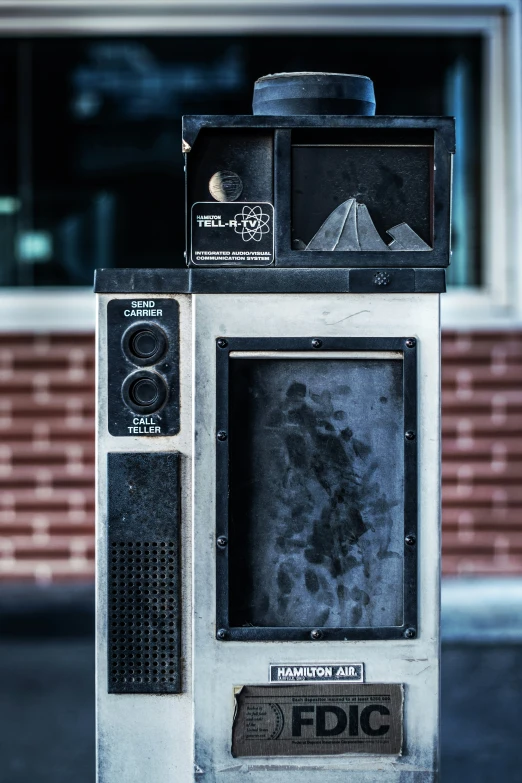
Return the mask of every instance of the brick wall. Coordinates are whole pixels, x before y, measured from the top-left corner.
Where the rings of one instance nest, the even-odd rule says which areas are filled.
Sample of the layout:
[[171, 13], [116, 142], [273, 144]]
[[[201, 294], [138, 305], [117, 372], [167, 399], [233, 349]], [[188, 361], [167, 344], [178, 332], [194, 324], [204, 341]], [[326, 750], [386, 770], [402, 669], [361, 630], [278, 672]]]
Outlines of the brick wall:
[[[0, 580], [60, 581], [93, 579], [94, 572], [94, 340], [92, 335], [4, 335], [0, 337]], [[445, 574], [472, 573], [493, 574], [522, 572], [522, 332], [443, 333], [443, 567]]]
[[445, 573], [518, 574], [522, 572], [522, 331], [492, 331], [468, 333], [444, 332], [443, 339], [442, 394], [443, 408], [443, 569]]
[[93, 579], [94, 574], [94, 340], [92, 335], [49, 335], [35, 336], [2, 334], [0, 341], [0, 580], [48, 581]]

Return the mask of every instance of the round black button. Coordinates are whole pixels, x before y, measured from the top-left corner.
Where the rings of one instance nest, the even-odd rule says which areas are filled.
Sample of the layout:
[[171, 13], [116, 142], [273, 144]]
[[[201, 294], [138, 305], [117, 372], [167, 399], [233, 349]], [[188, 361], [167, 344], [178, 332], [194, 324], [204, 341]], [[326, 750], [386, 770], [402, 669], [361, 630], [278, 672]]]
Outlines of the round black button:
[[165, 333], [161, 328], [154, 324], [144, 323], [135, 324], [127, 329], [122, 338], [122, 348], [124, 352], [133, 364], [140, 366], [144, 366], [157, 364], [164, 356], [168, 348], [168, 341]]
[[168, 387], [165, 378], [158, 373], [145, 370], [140, 370], [127, 376], [122, 386], [122, 399], [129, 408], [137, 413], [144, 414], [154, 413], [163, 407], [168, 397]]
[[143, 330], [135, 333], [131, 339], [130, 344], [131, 351], [136, 357], [144, 359], [152, 356], [158, 351], [158, 341], [156, 336], [151, 330]]
[[133, 402], [141, 406], [147, 406], [154, 405], [158, 398], [159, 394], [158, 386], [155, 380], [151, 378], [142, 378], [133, 383], [130, 389], [130, 396]]

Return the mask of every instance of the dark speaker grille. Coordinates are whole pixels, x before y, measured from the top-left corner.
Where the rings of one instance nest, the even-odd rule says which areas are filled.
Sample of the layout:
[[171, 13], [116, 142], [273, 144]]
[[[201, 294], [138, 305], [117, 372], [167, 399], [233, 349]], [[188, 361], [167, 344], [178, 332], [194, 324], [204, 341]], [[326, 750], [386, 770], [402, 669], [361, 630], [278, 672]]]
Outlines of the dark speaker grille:
[[181, 689], [180, 658], [180, 625], [181, 615], [179, 523], [180, 518], [179, 485], [179, 457], [178, 453], [142, 454], [108, 454], [108, 688], [110, 693], [179, 693]]
[[148, 685], [150, 690], [164, 691], [177, 686], [178, 664], [176, 617], [176, 597], [174, 588], [176, 565], [176, 546], [174, 542], [113, 542], [110, 548], [111, 569], [110, 590], [110, 680], [113, 690], [130, 691], [143, 691], [143, 685]]

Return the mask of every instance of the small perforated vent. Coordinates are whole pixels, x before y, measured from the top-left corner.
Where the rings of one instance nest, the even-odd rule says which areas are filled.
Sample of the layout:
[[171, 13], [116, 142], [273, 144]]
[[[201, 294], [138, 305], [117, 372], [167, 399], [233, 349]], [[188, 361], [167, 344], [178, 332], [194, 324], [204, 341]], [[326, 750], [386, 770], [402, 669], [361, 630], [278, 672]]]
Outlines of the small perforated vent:
[[110, 596], [110, 680], [112, 692], [133, 692], [178, 690], [177, 614], [176, 597], [172, 584], [175, 580], [176, 562], [175, 542], [112, 542], [110, 548], [111, 569]]

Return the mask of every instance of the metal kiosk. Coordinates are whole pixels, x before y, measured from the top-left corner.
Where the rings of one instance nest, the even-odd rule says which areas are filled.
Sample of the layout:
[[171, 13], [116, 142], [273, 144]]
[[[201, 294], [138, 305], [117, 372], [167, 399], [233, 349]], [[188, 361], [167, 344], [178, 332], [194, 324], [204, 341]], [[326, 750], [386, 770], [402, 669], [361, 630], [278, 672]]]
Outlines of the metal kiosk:
[[434, 781], [437, 777], [439, 702], [440, 440], [440, 347], [439, 300], [450, 255], [450, 198], [454, 127], [453, 119], [376, 116], [372, 81], [362, 76], [298, 73], [264, 77], [255, 84], [253, 116], [201, 116], [184, 118], [183, 141], [187, 172], [187, 269], [99, 270], [95, 279], [98, 298], [98, 697], [98, 780], [102, 783], [303, 783]]

